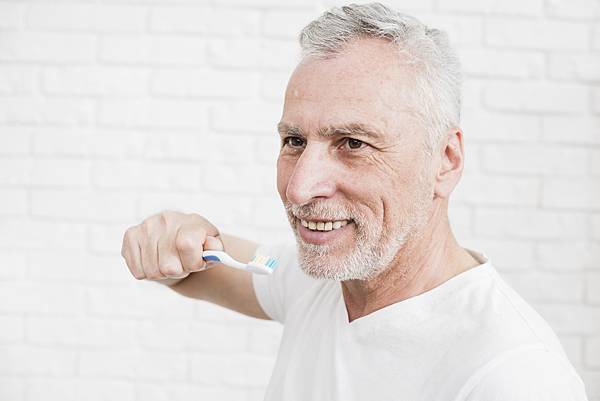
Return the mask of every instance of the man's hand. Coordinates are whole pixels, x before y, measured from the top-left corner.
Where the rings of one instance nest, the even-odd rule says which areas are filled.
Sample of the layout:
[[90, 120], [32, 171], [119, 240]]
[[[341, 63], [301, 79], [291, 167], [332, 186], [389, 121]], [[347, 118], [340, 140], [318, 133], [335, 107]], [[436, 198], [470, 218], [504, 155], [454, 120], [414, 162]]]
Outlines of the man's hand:
[[125, 232], [121, 252], [132, 275], [138, 279], [156, 280], [184, 296], [207, 301], [256, 318], [270, 319], [261, 308], [255, 295], [251, 272], [231, 268], [219, 263], [211, 263], [215, 268], [207, 269], [208, 265], [202, 258], [202, 251], [207, 250], [224, 250], [235, 259], [247, 263], [252, 259], [258, 245], [251, 241], [220, 233], [214, 225], [200, 215], [169, 211], [165, 211], [148, 218], [138, 225], [130, 228]]
[[207, 268], [207, 264], [202, 258], [203, 250], [223, 250], [223, 245], [219, 237], [219, 232], [216, 227], [200, 215], [183, 213], [171, 211], [165, 211], [145, 219], [141, 224], [129, 228], [124, 235], [121, 254], [124, 258], [131, 273], [136, 279], [162, 280], [169, 279], [183, 279], [193, 272], [197, 272]]

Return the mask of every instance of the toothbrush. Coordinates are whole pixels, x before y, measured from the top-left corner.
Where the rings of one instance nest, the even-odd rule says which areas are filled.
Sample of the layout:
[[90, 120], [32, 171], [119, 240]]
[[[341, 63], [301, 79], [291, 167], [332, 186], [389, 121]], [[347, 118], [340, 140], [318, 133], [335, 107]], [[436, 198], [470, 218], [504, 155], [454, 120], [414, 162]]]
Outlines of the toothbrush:
[[267, 275], [272, 273], [277, 266], [277, 261], [273, 258], [256, 254], [254, 258], [247, 264], [237, 261], [225, 252], [221, 251], [204, 251], [202, 255], [204, 260], [208, 262], [214, 261], [215, 262], [219, 262], [231, 267], [252, 272], [255, 273]]

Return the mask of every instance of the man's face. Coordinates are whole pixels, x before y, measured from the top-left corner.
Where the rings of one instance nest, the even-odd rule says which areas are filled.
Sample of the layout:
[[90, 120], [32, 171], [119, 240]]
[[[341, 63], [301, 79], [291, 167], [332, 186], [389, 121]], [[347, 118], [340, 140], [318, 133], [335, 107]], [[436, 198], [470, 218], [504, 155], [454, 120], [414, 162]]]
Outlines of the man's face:
[[340, 280], [373, 278], [390, 264], [406, 242], [420, 232], [427, 219], [433, 198], [433, 178], [429, 160], [423, 150], [425, 132], [412, 113], [410, 67], [402, 65], [388, 42], [374, 39], [351, 42], [343, 53], [328, 60], [305, 60], [294, 71], [287, 88], [283, 113], [279, 127], [282, 143], [277, 165], [278, 173], [277, 186], [298, 244], [300, 262], [304, 271], [313, 277]]

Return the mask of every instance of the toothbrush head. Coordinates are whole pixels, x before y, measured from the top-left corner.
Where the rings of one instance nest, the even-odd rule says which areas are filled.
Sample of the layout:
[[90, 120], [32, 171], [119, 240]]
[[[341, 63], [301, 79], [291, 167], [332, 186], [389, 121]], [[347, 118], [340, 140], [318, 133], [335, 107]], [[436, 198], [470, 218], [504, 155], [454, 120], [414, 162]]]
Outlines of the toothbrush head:
[[271, 274], [277, 266], [277, 262], [276, 259], [272, 258], [262, 255], [256, 254], [253, 260], [250, 261], [247, 265], [247, 269], [254, 272], [261, 274]]

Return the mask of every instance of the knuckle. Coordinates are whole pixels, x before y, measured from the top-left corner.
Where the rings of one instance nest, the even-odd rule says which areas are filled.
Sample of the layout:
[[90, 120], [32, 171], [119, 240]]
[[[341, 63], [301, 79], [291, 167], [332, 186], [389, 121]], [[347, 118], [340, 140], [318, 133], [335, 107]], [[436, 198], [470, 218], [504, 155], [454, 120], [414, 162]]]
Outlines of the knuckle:
[[178, 250], [190, 250], [195, 248], [201, 246], [194, 237], [188, 234], [181, 234], [183, 235], [178, 235], [175, 241], [175, 244]]
[[179, 275], [183, 272], [181, 268], [174, 264], [165, 264], [167, 265], [163, 265], [159, 266], [159, 271], [165, 276], [175, 276]]

